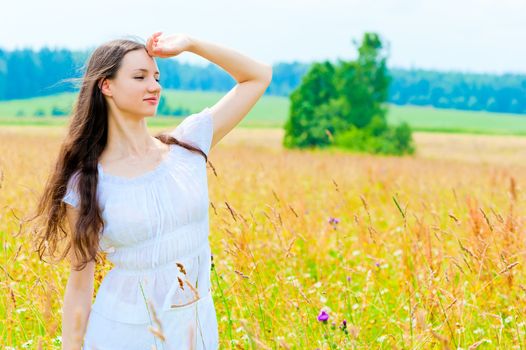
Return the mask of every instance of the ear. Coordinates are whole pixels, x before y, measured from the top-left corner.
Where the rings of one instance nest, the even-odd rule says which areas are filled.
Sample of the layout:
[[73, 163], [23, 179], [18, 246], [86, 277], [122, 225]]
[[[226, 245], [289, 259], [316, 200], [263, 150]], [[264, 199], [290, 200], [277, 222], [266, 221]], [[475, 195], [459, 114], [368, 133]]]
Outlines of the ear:
[[112, 96], [112, 95], [108, 79], [106, 78], [102, 78], [98, 83], [99, 88], [104, 95], [108, 96]]

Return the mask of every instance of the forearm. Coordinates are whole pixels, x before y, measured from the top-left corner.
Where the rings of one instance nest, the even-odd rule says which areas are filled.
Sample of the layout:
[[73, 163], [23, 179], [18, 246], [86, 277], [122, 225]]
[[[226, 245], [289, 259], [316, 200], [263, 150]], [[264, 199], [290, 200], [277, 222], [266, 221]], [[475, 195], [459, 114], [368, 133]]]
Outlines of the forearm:
[[80, 289], [73, 286], [70, 279], [68, 282], [64, 296], [62, 320], [62, 350], [80, 350], [83, 340], [92, 302], [93, 288], [88, 288]]
[[226, 71], [239, 83], [251, 80], [256, 80], [267, 81], [271, 79], [272, 69], [270, 65], [257, 61], [234, 50], [220, 45], [192, 37], [187, 51], [194, 53], [218, 65]]

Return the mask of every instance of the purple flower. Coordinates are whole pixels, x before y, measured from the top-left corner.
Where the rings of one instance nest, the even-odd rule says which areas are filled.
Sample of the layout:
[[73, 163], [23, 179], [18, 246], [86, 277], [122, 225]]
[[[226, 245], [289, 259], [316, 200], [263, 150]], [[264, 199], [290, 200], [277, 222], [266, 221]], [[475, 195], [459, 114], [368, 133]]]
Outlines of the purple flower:
[[351, 280], [351, 276], [347, 276], [347, 281], [350, 282]]
[[380, 267], [380, 263], [379, 262], [375, 262], [375, 265], [378, 267]]
[[317, 320], [321, 322], [326, 322], [329, 318], [329, 316], [327, 312], [323, 310], [322, 310], [317, 317]]
[[331, 217], [329, 219], [329, 223], [335, 225], [339, 223], [341, 221], [337, 218]]
[[348, 334], [347, 325], [347, 321], [344, 319], [342, 322], [342, 324], [338, 327], [346, 334]]
[[340, 327], [343, 331], [344, 330], [347, 328], [347, 321], [344, 319], [341, 324]]

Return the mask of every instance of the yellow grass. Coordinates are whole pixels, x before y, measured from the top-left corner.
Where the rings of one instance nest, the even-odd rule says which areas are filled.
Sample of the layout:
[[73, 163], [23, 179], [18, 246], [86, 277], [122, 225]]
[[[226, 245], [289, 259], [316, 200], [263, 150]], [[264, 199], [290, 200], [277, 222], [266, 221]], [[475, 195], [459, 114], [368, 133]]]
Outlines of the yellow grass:
[[[219, 324], [222, 349], [337, 349], [354, 348], [417, 349], [520, 348], [524, 346], [526, 294], [524, 257], [525, 211], [523, 188], [526, 181], [526, 139], [509, 137], [415, 134], [419, 150], [417, 156], [399, 158], [346, 154], [339, 152], [286, 151], [281, 148], [282, 131], [235, 129], [209, 154], [216, 173], [209, 168], [211, 243], [213, 255], [212, 286]], [[56, 269], [39, 262], [37, 256], [29, 251], [29, 231], [20, 220], [34, 203], [54, 159], [63, 130], [36, 128], [32, 129], [4, 129], [0, 132], [1, 176], [1, 207], [0, 234], [3, 252], [0, 258], [2, 295], [0, 310], [0, 342], [17, 348], [31, 340], [31, 349], [40, 342], [44, 349], [60, 348], [54, 340], [60, 333], [60, 308], [68, 275], [66, 262]], [[96, 290], [110, 264], [97, 267]], [[330, 316], [327, 322], [319, 322], [317, 316], [323, 308]], [[329, 223], [330, 217], [339, 219], [338, 223]], [[344, 318], [348, 325], [341, 329]]]

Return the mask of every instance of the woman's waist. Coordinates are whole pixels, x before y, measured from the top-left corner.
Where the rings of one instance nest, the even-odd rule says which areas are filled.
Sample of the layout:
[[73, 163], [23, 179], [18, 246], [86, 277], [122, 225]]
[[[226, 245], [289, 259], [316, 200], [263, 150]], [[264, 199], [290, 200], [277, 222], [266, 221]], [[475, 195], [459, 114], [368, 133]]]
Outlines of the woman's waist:
[[[178, 263], [182, 263], [189, 260], [200, 259], [202, 263], [211, 259], [211, 252], [208, 240], [204, 240], [201, 244], [195, 246], [191, 249], [184, 250], [176, 249], [171, 245], [160, 245], [158, 252], [151, 249], [146, 249], [136, 252], [119, 252], [117, 249], [115, 253], [107, 256], [108, 260], [115, 266], [111, 269], [116, 273], [129, 274], [134, 275], [149, 274], [171, 268], [174, 269]], [[156, 254], [156, 265], [152, 266], [151, 261], [154, 254]]]
[[[144, 233], [137, 233], [128, 230], [121, 232], [114, 232], [111, 230], [102, 234], [100, 242], [101, 250], [111, 256], [124, 255], [131, 254], [145, 250], [149, 250], [160, 244], [161, 245], [172, 244], [177, 243], [175, 248], [179, 251], [179, 255], [184, 254], [201, 245], [203, 241], [208, 239], [209, 231], [209, 226], [207, 221], [198, 221], [182, 224], [171, 230], [163, 230], [151, 229], [143, 238]], [[132, 241], [138, 239], [135, 243]]]

